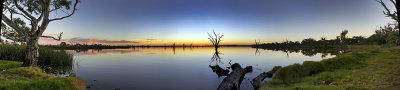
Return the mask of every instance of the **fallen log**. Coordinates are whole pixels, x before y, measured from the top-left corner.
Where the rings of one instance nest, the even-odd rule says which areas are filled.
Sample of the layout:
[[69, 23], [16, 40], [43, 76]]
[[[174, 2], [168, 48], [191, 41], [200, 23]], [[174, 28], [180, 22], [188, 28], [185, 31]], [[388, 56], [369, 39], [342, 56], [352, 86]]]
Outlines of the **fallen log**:
[[214, 72], [218, 75], [218, 77], [224, 76], [228, 76], [229, 74], [229, 69], [225, 69], [227, 70], [221, 68], [219, 65], [211, 66], [210, 64], [209, 66], [213, 71]]
[[236, 90], [240, 89], [240, 85], [243, 79], [244, 79], [244, 75], [247, 73], [252, 71], [252, 66], [248, 66], [244, 69], [237, 63], [236, 63], [231, 66], [232, 70], [232, 72], [226, 77], [225, 77], [218, 87], [217, 90]]
[[279, 66], [275, 66], [273, 69], [268, 72], [264, 72], [260, 74], [251, 81], [251, 85], [252, 84], [254, 89], [258, 89], [260, 86], [262, 82], [266, 77], [271, 78], [274, 74], [274, 73], [283, 67]]

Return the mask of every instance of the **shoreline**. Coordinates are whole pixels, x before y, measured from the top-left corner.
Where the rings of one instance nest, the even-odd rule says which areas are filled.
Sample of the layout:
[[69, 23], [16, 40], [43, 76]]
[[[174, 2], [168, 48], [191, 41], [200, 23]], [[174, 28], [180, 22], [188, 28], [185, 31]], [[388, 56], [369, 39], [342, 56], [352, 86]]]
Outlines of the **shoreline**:
[[363, 45], [361, 46], [351, 46], [347, 48], [352, 52], [340, 54], [336, 57], [322, 60], [318, 62], [314, 62], [306, 61], [301, 64], [295, 64], [287, 66], [275, 73], [273, 78], [269, 81], [265, 81], [263, 85], [261, 86], [261, 90], [290, 89], [393, 89], [400, 88], [400, 47], [383, 48], [379, 46], [367, 46]]

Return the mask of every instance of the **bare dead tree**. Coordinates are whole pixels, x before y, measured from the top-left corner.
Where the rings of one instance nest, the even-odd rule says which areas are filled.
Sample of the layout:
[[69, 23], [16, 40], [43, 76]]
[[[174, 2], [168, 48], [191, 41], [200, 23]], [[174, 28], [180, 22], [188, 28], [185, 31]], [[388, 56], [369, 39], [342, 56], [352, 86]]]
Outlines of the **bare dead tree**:
[[[392, 18], [392, 19], [397, 21], [398, 23], [398, 18], [397, 11], [394, 11], [393, 12], [393, 13], [389, 10], [385, 3], [381, 0], [375, 0], [382, 5], [384, 7], [385, 11], [382, 12], [387, 16], [385, 17], [389, 17]], [[394, 0], [390, 0], [390, 1], [396, 8], [396, 10], [397, 10], [397, 6], [395, 1]]]
[[[26, 59], [24, 63], [23, 62], [23, 66], [37, 66], [37, 63], [39, 59], [39, 50], [38, 39], [41, 37], [47, 38], [51, 38], [55, 40], [60, 40], [61, 38], [62, 32], [57, 38], [50, 36], [42, 36], [43, 33], [46, 29], [49, 23], [53, 21], [60, 20], [71, 17], [75, 12], [77, 10], [76, 7], [79, 1], [75, 0], [75, 4], [72, 4], [72, 1], [64, 0], [8, 0], [3, 2], [2, 22], [6, 23], [7, 25], [13, 29], [18, 32], [21, 32], [25, 37], [26, 42], [27, 40], [27, 50]], [[21, 17], [21, 18], [25, 18], [29, 23], [30, 27], [27, 27], [19, 25], [18, 23], [13, 21], [13, 15], [17, 15]], [[65, 16], [60, 17], [50, 18], [51, 13], [52, 13], [56, 12], [61, 11], [65, 13]], [[72, 5], [73, 5], [72, 10], [70, 13], [65, 12], [65, 10], [70, 10], [71, 6]], [[5, 15], [10, 15], [9, 17]]]
[[209, 37], [208, 39], [211, 41], [216, 50], [216, 52], [219, 46], [220, 41], [221, 43], [221, 38], [225, 35], [220, 35], [218, 34], [213, 30], [214, 37], [212, 36], [208, 33]]

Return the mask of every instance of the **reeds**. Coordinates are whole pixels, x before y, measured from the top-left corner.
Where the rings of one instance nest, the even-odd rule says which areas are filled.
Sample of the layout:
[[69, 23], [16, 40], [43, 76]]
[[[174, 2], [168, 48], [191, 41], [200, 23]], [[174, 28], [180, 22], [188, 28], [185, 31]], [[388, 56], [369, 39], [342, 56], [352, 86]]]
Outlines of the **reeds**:
[[[39, 50], [39, 58], [38, 65], [42, 67], [47, 67], [62, 66], [71, 67], [73, 62], [73, 55], [66, 52], [62, 50], [56, 50], [52, 48], [44, 47], [40, 47]], [[14, 45], [0, 45], [0, 60], [20, 61], [22, 62], [25, 60], [26, 54], [26, 46]]]

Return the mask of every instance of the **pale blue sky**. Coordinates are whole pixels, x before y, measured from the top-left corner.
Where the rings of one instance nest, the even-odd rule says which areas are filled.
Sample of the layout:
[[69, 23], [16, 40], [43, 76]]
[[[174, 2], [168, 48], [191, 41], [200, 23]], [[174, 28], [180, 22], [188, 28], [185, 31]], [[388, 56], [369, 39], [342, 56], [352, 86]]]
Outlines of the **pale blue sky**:
[[[64, 32], [64, 39], [67, 40], [73, 38], [106, 40], [115, 41], [124, 40], [142, 42], [147, 42], [142, 44], [155, 44], [176, 42], [179, 43], [208, 43], [207, 32], [212, 32], [213, 28], [217, 32], [225, 35], [222, 43], [229, 44], [252, 44], [256, 38], [264, 42], [279, 42], [285, 39], [292, 40], [301, 40], [309, 37], [318, 39], [321, 37], [333, 38], [339, 34], [342, 30], [347, 29], [350, 36], [358, 35], [367, 36], [373, 34], [375, 29], [386, 24], [392, 20], [382, 14], [383, 8], [374, 0], [83, 0], [78, 6], [78, 10], [72, 17], [51, 23], [45, 33], [48, 34], [55, 34], [60, 32]], [[145, 39], [157, 39], [151, 41]]]

